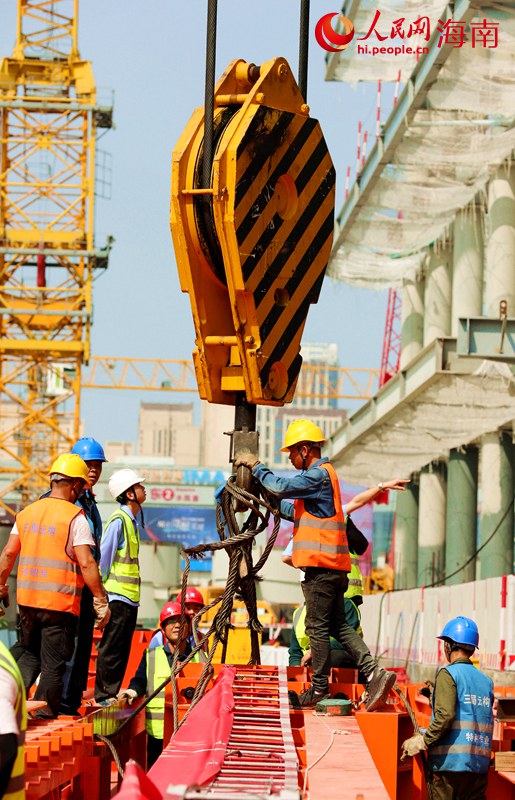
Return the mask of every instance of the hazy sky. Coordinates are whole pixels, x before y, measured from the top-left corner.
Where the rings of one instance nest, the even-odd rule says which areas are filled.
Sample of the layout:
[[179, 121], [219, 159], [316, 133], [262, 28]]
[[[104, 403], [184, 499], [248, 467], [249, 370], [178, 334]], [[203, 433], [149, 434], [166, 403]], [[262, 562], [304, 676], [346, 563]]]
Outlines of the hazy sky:
[[[195, 107], [203, 104], [204, 89], [206, 0], [80, 0], [79, 43], [81, 56], [92, 61], [100, 99], [113, 89], [115, 130], [107, 132], [98, 146], [112, 155], [112, 200], [97, 202], [96, 223], [97, 243], [100, 247], [109, 233], [116, 238], [107, 273], [99, 275], [95, 285], [92, 348], [93, 354], [189, 359], [195, 340], [188, 296], [180, 291], [169, 226], [170, 164], [173, 147]], [[324, 82], [324, 54], [314, 39], [313, 27], [322, 14], [339, 10], [340, 4], [322, 0], [312, 0], [308, 97], [312, 116], [319, 118], [337, 171], [337, 213], [342, 206], [347, 165], [355, 166], [358, 119], [369, 128], [369, 142], [375, 128], [376, 86]], [[303, 341], [337, 341], [341, 365], [379, 368], [386, 304], [386, 293], [354, 289], [326, 279], [318, 305], [311, 306]], [[218, 0], [217, 77], [235, 57], [259, 64], [276, 56], [285, 56], [297, 75], [299, 0], [265, 0], [247, 5], [239, 0]], [[88, 390], [83, 393], [82, 413], [88, 434], [101, 440], [136, 439], [139, 400], [182, 402], [192, 398], [180, 393], [145, 393]], [[0, 0], [0, 55], [10, 55], [15, 39], [16, 0]]]

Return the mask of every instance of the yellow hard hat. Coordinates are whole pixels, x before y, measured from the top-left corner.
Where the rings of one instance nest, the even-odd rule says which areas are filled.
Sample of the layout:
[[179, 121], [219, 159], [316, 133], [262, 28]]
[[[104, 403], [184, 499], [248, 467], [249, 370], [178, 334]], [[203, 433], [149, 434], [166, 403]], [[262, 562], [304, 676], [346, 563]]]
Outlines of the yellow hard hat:
[[79, 478], [87, 482], [88, 476], [88, 467], [81, 457], [75, 454], [67, 453], [59, 456], [54, 462], [50, 470], [49, 475], [59, 474], [71, 478]]
[[290, 447], [301, 442], [313, 442], [321, 444], [325, 443], [326, 439], [320, 427], [308, 420], [302, 419], [298, 419], [290, 423], [286, 432], [284, 444], [280, 451], [287, 452]]

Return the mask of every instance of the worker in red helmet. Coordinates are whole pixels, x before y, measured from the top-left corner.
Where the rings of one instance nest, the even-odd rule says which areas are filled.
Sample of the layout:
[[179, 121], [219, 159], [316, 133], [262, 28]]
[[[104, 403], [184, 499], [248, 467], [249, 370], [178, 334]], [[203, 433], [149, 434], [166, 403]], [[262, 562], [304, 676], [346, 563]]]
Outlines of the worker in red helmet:
[[[198, 589], [194, 587], [187, 587], [185, 594], [185, 610], [193, 625], [193, 619], [204, 607], [204, 601], [202, 595]], [[162, 629], [158, 629], [153, 635], [149, 644], [149, 650], [164, 643], [164, 638]], [[188, 638], [188, 640], [193, 650], [195, 646], [195, 639], [192, 631]], [[182, 590], [173, 601], [182, 606]], [[171, 598], [174, 598], [172, 593]]]
[[[184, 601], [186, 611], [191, 619], [203, 609], [204, 605], [204, 600], [202, 595], [198, 589], [194, 587], [187, 587], [185, 592]], [[183, 594], [181, 590], [175, 601], [182, 605]]]
[[[187, 614], [183, 616], [180, 603], [168, 601], [164, 606], [160, 614], [160, 626], [164, 636], [164, 644], [157, 647], [147, 649], [143, 655], [137, 670], [127, 689], [122, 689], [118, 695], [118, 699], [125, 700], [130, 704], [136, 698], [145, 695], [149, 697], [170, 674], [175, 651], [179, 650], [178, 661], [179, 663], [189, 656], [192, 649], [188, 639], [191, 629], [191, 620]], [[163, 750], [165, 695], [165, 688], [146, 705], [147, 757], [147, 770], [151, 767]], [[194, 656], [192, 661], [198, 664], [198, 657]]]

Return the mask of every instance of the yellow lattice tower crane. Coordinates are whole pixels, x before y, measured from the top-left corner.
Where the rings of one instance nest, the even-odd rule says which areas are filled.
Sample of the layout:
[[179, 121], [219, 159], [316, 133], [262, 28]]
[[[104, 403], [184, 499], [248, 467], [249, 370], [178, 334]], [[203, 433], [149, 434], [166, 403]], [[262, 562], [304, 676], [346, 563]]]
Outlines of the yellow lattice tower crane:
[[68, 450], [71, 442], [79, 435], [81, 368], [89, 359], [92, 306], [92, 280], [94, 269], [106, 268], [110, 242], [103, 249], [95, 249], [94, 230], [95, 154], [97, 129], [112, 126], [112, 107], [99, 107], [91, 64], [79, 57], [77, 38], [78, 0], [18, 0], [17, 38], [12, 57], [3, 59], [0, 68], [0, 473], [5, 481], [0, 491], [0, 503], [5, 509], [15, 496], [23, 503], [34, 498], [47, 480], [48, 467], [57, 452]]

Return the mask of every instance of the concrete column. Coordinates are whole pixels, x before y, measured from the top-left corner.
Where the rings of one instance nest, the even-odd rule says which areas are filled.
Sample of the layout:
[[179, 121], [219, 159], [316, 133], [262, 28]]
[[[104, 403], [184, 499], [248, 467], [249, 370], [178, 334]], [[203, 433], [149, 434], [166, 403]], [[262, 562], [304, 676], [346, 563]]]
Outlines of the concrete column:
[[404, 368], [422, 348], [423, 344], [424, 292], [424, 282], [420, 280], [405, 280], [403, 285], [401, 327], [401, 346], [400, 369]]
[[423, 468], [420, 474], [419, 495], [419, 517], [418, 558], [418, 585], [422, 586], [430, 584], [442, 578], [444, 563], [445, 530], [446, 484], [445, 468], [443, 464], [433, 464]]
[[497, 432], [487, 434], [482, 438], [480, 466], [481, 507], [480, 524], [480, 545], [484, 544], [497, 529], [491, 540], [478, 555], [476, 569], [476, 578], [481, 579], [512, 573], [514, 550], [514, 512], [513, 505], [514, 483], [514, 447], [509, 434]]
[[408, 589], [417, 587], [418, 532], [419, 494], [419, 486], [412, 483], [407, 488], [405, 492], [398, 492], [396, 499], [395, 526], [395, 553], [394, 557], [395, 589]]
[[424, 346], [439, 338], [451, 335], [451, 282], [452, 260], [452, 245], [449, 240], [437, 253], [432, 247], [426, 269], [424, 304], [423, 341]]
[[451, 329], [453, 337], [457, 335], [459, 317], [482, 316], [484, 247], [483, 242], [483, 213], [480, 206], [473, 203], [457, 214], [454, 225], [453, 271], [452, 282], [452, 308]]
[[500, 300], [508, 301], [508, 316], [515, 317], [515, 169], [510, 170], [508, 164], [503, 164], [489, 183], [488, 193], [489, 237], [487, 245], [487, 253], [485, 277], [485, 312], [487, 316], [498, 317]]
[[[449, 456], [447, 480], [446, 536], [445, 543], [445, 575], [452, 576], [445, 581], [446, 585], [475, 581], [475, 560], [473, 556], [476, 550], [477, 534], [477, 497], [478, 475], [478, 448], [470, 447], [462, 451], [451, 450]], [[456, 574], [451, 575], [470, 558], [471, 562]]]

